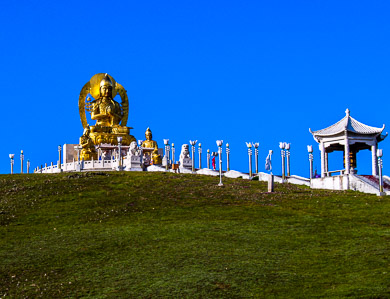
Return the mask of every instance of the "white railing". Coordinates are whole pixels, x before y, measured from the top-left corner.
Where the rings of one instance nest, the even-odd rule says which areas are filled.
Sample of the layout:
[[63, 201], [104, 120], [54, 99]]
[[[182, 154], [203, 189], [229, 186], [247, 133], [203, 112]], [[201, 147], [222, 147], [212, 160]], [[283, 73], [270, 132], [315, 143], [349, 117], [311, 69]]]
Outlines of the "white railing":
[[325, 176], [328, 177], [328, 176], [332, 176], [332, 174], [340, 173], [339, 174], [339, 175], [343, 175], [345, 171], [345, 169], [341, 169], [343, 170], [337, 170], [325, 172]]
[[69, 172], [71, 171], [104, 170], [111, 170], [116, 169], [118, 164], [117, 160], [93, 160], [89, 161], [75, 161], [61, 164], [61, 169], [59, 169], [58, 165], [52, 165], [36, 169], [33, 173], [59, 173], [63, 171]]

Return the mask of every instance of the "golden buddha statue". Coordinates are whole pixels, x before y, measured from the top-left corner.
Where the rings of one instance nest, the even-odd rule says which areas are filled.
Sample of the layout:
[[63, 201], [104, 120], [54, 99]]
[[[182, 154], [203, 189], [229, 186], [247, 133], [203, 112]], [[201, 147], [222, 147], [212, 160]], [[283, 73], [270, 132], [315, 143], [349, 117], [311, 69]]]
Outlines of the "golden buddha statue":
[[98, 99], [91, 102], [92, 107], [91, 110], [91, 119], [96, 121], [95, 127], [109, 127], [118, 126], [123, 116], [122, 110], [118, 102], [114, 101], [112, 97], [112, 83], [110, 79], [107, 75], [101, 80], [100, 85], [100, 96]]
[[145, 155], [151, 155], [151, 161], [153, 161], [153, 164], [157, 165], [162, 164], [162, 159], [160, 155], [158, 153], [158, 145], [156, 141], [152, 140], [152, 133], [149, 127], [148, 127], [145, 133], [145, 136], [146, 140], [142, 142], [141, 146], [143, 147], [141, 148], [152, 149], [154, 150], [151, 153], [146, 151], [145, 150]]
[[81, 145], [82, 149], [80, 153], [80, 159], [88, 160], [92, 160], [92, 157], [95, 161], [96, 160], [98, 159], [96, 150], [91, 138], [90, 137], [90, 128], [88, 125], [84, 130], [83, 134], [80, 138], [79, 144]]
[[[127, 127], [128, 111], [128, 99], [126, 91], [121, 84], [117, 83], [111, 75], [100, 73], [95, 75], [85, 84], [80, 93], [79, 100], [79, 109], [81, 121], [84, 128], [88, 127], [86, 113], [89, 112], [92, 120], [96, 120], [96, 124], [90, 127], [89, 137], [94, 145], [98, 145], [102, 143], [106, 143], [114, 145], [118, 144], [117, 138], [122, 136], [122, 145], [130, 145], [131, 142], [136, 140], [133, 135], [129, 135], [131, 127]], [[115, 95], [119, 95], [122, 103], [118, 103], [115, 99]]]

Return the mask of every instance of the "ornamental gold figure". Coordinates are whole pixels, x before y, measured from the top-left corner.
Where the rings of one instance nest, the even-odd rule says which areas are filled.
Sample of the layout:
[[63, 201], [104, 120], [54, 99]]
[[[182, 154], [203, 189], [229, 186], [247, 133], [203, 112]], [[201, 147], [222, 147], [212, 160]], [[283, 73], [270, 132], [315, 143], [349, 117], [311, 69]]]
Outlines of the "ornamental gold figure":
[[151, 155], [151, 159], [153, 162], [153, 164], [157, 165], [162, 164], [162, 159], [160, 155], [158, 153], [158, 145], [156, 141], [152, 140], [152, 133], [149, 127], [148, 127], [145, 133], [145, 136], [146, 140], [142, 142], [142, 148], [152, 149], [154, 150], [150, 153], [151, 152], [145, 152], [145, 155]]
[[84, 132], [80, 139], [79, 143], [82, 148], [82, 149], [80, 153], [80, 159], [89, 160], [93, 160], [91, 159], [97, 160], [98, 158], [96, 150], [94, 145], [89, 135], [90, 135], [90, 129], [88, 125], [84, 130]]
[[[115, 81], [113, 77], [107, 74], [100, 73], [95, 75], [85, 84], [80, 93], [79, 100], [79, 111], [82, 124], [84, 129], [88, 127], [88, 136], [94, 145], [98, 145], [104, 143], [117, 145], [117, 137], [122, 137], [122, 145], [128, 145], [135, 140], [134, 136], [130, 135], [130, 131], [131, 127], [127, 127], [128, 111], [129, 107], [127, 93], [123, 86]], [[90, 114], [90, 119], [96, 121], [95, 125], [88, 126], [86, 111]], [[121, 104], [115, 100], [115, 95], [119, 95], [121, 99]], [[90, 155], [85, 155], [85, 160], [90, 159], [86, 158]], [[86, 139], [85, 134], [81, 138]]]
[[112, 99], [112, 83], [109, 77], [107, 75], [101, 80], [100, 87], [100, 97], [96, 100], [90, 102], [91, 106], [90, 110], [91, 114], [91, 119], [96, 121], [95, 127], [111, 127], [118, 126], [123, 117], [123, 113], [119, 103]]

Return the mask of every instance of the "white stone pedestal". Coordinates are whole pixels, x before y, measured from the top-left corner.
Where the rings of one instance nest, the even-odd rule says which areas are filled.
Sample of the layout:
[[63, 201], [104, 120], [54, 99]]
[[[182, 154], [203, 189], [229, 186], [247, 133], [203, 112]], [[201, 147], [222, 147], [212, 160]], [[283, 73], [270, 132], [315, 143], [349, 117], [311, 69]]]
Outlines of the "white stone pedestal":
[[124, 170], [127, 171], [143, 171], [142, 162], [142, 157], [140, 156], [128, 156], [125, 160], [125, 166]]
[[190, 158], [185, 158], [180, 160], [180, 164], [179, 169], [192, 169], [192, 159]]

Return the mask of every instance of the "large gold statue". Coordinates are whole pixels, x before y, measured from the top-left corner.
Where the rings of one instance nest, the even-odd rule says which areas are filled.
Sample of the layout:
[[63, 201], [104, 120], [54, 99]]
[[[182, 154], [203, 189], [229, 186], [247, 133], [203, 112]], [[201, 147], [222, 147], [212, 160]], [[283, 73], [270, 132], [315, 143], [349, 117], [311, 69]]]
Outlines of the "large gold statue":
[[[128, 99], [126, 91], [121, 84], [117, 83], [111, 75], [100, 73], [95, 75], [85, 84], [80, 93], [79, 100], [79, 109], [81, 121], [84, 128], [88, 127], [86, 112], [89, 112], [92, 120], [96, 120], [96, 124], [91, 126], [89, 136], [95, 146], [102, 143], [117, 144], [117, 137], [122, 137], [122, 145], [128, 145], [135, 140], [134, 136], [129, 135], [131, 127], [127, 127], [128, 111]], [[121, 103], [118, 103], [114, 98], [118, 93], [121, 99]]]
[[105, 76], [102, 80], [100, 84], [100, 95], [99, 99], [94, 101], [90, 102], [91, 119], [96, 121], [95, 127], [109, 127], [118, 126], [123, 117], [123, 113], [119, 103], [112, 99], [112, 83], [109, 77]]
[[162, 164], [162, 159], [160, 155], [158, 153], [158, 145], [156, 141], [152, 140], [152, 133], [149, 127], [148, 127], [145, 133], [145, 136], [146, 140], [142, 142], [141, 147], [142, 145], [142, 148], [152, 149], [154, 150], [150, 153], [150, 152], [145, 151], [145, 155], [149, 155], [151, 155], [151, 159], [153, 162], [153, 164], [157, 165]]

